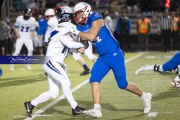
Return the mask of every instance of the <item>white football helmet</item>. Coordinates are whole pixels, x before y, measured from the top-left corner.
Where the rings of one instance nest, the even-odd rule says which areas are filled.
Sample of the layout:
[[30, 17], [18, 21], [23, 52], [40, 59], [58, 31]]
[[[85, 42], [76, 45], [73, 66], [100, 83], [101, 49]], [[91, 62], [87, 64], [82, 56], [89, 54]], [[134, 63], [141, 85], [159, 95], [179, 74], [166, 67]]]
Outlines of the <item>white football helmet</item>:
[[[74, 16], [73, 14], [74, 21], [78, 24], [83, 25], [87, 22], [87, 20], [90, 15], [91, 13], [92, 15], [92, 10], [90, 5], [88, 3], [84, 2], [81, 2], [79, 3], [74, 6], [73, 12]], [[77, 13], [80, 13], [78, 12], [82, 12], [85, 14], [81, 17], [77, 17]]]
[[54, 10], [52, 9], [47, 9], [45, 12], [45, 16], [54, 16], [55, 14]]
[[63, 6], [62, 8], [65, 12], [66, 13], [72, 13], [72, 9], [68, 6]]

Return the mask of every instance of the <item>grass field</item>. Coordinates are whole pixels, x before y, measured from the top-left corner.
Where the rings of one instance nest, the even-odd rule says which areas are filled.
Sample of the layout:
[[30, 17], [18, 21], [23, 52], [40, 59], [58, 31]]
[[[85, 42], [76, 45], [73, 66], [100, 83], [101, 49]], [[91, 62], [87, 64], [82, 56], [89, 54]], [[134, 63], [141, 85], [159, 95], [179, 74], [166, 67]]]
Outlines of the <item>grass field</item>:
[[[162, 64], [171, 58], [176, 52], [165, 53], [159, 52], [148, 52], [143, 54], [135, 59], [131, 59], [140, 54], [141, 53], [126, 53], [125, 56], [126, 61], [127, 77], [129, 81], [135, 83], [146, 92], [150, 92], [153, 96], [152, 101], [152, 111], [148, 114], [143, 114], [143, 104], [140, 97], [126, 91], [119, 89], [116, 84], [112, 71], [111, 70], [103, 80], [101, 84], [102, 92], [102, 99], [101, 97], [103, 118], [98, 118], [104, 120], [180, 120], [180, 89], [175, 88], [171, 86], [170, 81], [175, 78], [176, 74], [171, 72], [164, 74], [156, 73], [152, 71], [146, 71], [139, 75], [134, 74], [135, 70], [143, 65], [158, 64]], [[48, 84], [47, 79], [43, 76], [44, 74], [43, 70], [41, 69], [41, 65], [32, 65], [32, 70], [26, 70], [26, 65], [15, 65], [15, 71], [11, 72], [9, 69], [9, 65], [0, 65], [3, 71], [3, 74], [0, 78], [0, 120], [24, 120], [22, 119], [30, 120], [26, 116], [26, 114], [23, 103], [33, 99], [43, 92], [48, 91]], [[62, 99], [62, 91], [61, 91], [58, 99], [54, 102], [55, 104], [51, 106], [53, 99], [47, 102], [41, 104], [36, 107], [33, 111], [34, 120], [77, 120], [96, 119], [85, 116], [72, 116], [70, 107], [66, 99]], [[85, 81], [85, 84], [90, 75], [82, 76], [79, 75], [83, 70], [81, 66], [76, 62], [73, 59], [71, 55], [69, 55], [65, 62], [67, 65], [68, 72], [67, 73], [72, 83], [73, 94], [79, 105], [88, 109], [92, 108], [93, 104], [92, 102], [91, 89], [91, 85], [88, 83], [83, 85], [79, 89], [75, 90], [76, 86]], [[91, 69], [93, 63], [84, 56], [83, 57]], [[42, 109], [46, 110], [43, 113], [39, 114], [36, 112]]]

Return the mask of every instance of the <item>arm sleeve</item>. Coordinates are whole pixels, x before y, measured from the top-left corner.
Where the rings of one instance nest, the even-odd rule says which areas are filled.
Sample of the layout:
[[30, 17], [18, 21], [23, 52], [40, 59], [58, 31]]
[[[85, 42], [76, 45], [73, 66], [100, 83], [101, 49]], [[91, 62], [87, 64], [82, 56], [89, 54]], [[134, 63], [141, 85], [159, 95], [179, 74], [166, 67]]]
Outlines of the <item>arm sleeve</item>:
[[60, 40], [63, 44], [69, 48], [81, 48], [85, 46], [82, 44], [83, 43], [72, 41], [74, 40], [70, 37], [66, 36], [62, 36], [60, 39]]

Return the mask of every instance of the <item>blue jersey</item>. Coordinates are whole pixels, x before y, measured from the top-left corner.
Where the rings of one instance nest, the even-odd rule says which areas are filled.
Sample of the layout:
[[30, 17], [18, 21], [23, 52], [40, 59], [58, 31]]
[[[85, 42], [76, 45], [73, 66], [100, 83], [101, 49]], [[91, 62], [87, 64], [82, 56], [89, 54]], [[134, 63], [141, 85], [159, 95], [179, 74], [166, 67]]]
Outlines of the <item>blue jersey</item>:
[[[119, 44], [107, 27], [104, 25], [105, 26], [101, 27], [99, 32], [97, 36], [95, 41], [93, 41], [94, 46], [99, 56], [95, 63], [94, 63], [93, 67], [91, 71], [90, 83], [94, 82], [98, 82], [100, 83], [101, 81], [108, 72], [112, 69], [112, 70], [114, 73], [116, 81], [119, 87], [119, 88], [124, 89], [127, 87], [128, 83], [126, 77], [126, 71], [124, 61], [124, 56], [122, 50], [120, 50], [120, 48]], [[102, 19], [102, 17], [99, 13], [95, 12], [93, 13], [92, 13], [88, 19], [87, 23], [83, 26], [77, 26], [77, 29], [82, 32], [89, 32], [91, 27], [92, 27], [93, 22], [99, 19]]]
[[42, 19], [38, 21], [39, 26], [38, 29], [37, 33], [38, 35], [42, 35], [43, 37], [42, 38], [43, 42], [45, 39], [45, 35], [48, 25], [46, 19]]
[[[116, 49], [119, 49], [119, 45], [117, 41], [113, 36], [112, 34], [106, 26], [104, 25], [100, 30], [97, 36], [95, 41], [93, 41], [93, 44], [99, 56], [105, 56], [112, 52]], [[87, 23], [83, 26], [81, 26], [77, 25], [77, 29], [82, 32], [89, 32], [91, 27], [92, 27], [93, 22], [99, 19], [103, 19], [102, 18], [101, 14], [97, 12], [93, 12], [88, 19]]]

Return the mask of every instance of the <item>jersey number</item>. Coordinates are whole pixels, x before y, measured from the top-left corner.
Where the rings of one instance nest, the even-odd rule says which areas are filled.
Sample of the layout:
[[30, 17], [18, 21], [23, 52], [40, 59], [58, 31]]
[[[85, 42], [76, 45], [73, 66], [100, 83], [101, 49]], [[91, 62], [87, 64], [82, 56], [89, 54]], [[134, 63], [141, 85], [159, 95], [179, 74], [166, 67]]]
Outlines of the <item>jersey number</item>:
[[21, 26], [21, 27], [20, 31], [23, 32], [28, 32], [29, 31], [29, 27], [27, 27]]

